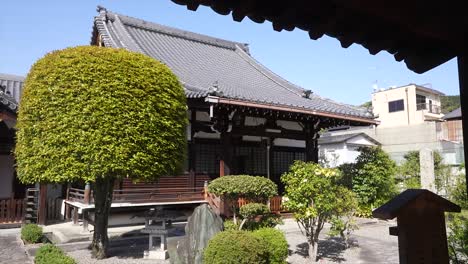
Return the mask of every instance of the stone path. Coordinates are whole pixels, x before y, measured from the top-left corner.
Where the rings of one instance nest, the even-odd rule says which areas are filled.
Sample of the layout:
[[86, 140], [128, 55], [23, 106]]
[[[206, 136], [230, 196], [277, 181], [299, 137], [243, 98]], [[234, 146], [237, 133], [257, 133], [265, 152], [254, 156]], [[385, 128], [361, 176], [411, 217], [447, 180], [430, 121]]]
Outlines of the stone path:
[[[318, 251], [319, 263], [351, 263], [355, 264], [364, 263], [383, 263], [388, 264], [399, 263], [398, 256], [398, 246], [397, 237], [388, 235], [388, 227], [396, 225], [393, 221], [388, 222], [369, 219], [358, 219], [358, 224], [360, 228], [352, 234], [350, 240], [351, 247], [345, 250], [339, 238], [331, 238], [326, 235], [329, 229], [326, 226], [321, 233]], [[286, 219], [280, 229], [284, 231], [289, 245], [290, 255], [287, 263], [296, 264], [311, 263], [307, 257], [308, 245], [304, 236], [300, 231], [296, 222], [291, 219]]]
[[19, 238], [20, 229], [17, 228], [13, 229], [0, 229], [0, 263], [11, 264], [28, 264], [32, 262], [26, 254], [22, 243]]

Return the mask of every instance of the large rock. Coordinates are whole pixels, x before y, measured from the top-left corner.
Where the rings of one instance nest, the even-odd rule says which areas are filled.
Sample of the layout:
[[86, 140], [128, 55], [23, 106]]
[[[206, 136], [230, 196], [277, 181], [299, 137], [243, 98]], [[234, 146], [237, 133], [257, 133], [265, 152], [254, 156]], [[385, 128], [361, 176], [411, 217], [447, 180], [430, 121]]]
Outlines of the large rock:
[[176, 250], [170, 250], [169, 254], [170, 254], [171, 263], [196, 264], [203, 264], [203, 251], [209, 241], [214, 235], [223, 230], [223, 221], [219, 215], [215, 214], [207, 204], [204, 204], [197, 207], [189, 218], [185, 229], [186, 237], [180, 240]]

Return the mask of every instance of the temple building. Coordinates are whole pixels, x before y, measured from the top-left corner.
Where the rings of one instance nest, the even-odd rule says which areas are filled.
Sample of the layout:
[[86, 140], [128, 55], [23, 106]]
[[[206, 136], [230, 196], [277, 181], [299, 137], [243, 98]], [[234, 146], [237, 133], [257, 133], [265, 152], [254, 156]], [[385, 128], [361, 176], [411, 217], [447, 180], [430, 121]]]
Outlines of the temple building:
[[99, 14], [95, 18], [91, 44], [106, 47], [123, 48], [148, 55], [167, 65], [178, 77], [185, 89], [190, 123], [187, 135], [189, 144], [187, 170], [208, 175], [212, 178], [230, 174], [245, 174], [266, 176], [278, 183], [280, 175], [287, 170], [290, 164], [295, 160], [318, 161], [317, 141], [320, 130], [341, 125], [351, 125], [355, 126], [377, 124], [372, 115], [367, 110], [336, 102], [319, 96], [282, 78], [254, 59], [250, 53], [247, 44], [225, 40], [177, 29], [111, 12], [102, 7], [98, 7]]

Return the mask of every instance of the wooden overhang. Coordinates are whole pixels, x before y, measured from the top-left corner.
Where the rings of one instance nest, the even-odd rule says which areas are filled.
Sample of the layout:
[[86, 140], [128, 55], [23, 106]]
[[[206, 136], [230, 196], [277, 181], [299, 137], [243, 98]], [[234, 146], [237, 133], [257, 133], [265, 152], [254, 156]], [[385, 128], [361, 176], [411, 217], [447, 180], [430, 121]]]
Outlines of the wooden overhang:
[[177, 4], [186, 5], [189, 10], [195, 10], [201, 5], [208, 6], [218, 13], [224, 15], [231, 14], [235, 21], [242, 21], [246, 16], [256, 23], [262, 23], [267, 20], [271, 22], [274, 30], [278, 31], [285, 30], [291, 31], [297, 27], [309, 33], [310, 38], [315, 40], [325, 35], [338, 39], [342, 47], [346, 48], [355, 43], [364, 46], [373, 55], [385, 50], [394, 55], [397, 61], [404, 60], [408, 68], [418, 73], [422, 73], [435, 67], [457, 56], [460, 51], [464, 50], [467, 43], [466, 34], [468, 27], [468, 18], [465, 14], [464, 1], [450, 1], [450, 4], [442, 4], [438, 1], [406, 1], [402, 0], [386, 1], [356, 0], [296, 0], [292, 1], [268, 0], [171, 0]]

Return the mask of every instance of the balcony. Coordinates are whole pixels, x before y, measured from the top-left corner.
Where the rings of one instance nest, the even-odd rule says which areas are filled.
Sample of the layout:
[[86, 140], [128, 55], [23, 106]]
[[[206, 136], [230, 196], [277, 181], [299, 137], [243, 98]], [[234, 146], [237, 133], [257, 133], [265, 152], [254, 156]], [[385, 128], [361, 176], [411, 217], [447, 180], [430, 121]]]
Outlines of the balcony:
[[440, 115], [441, 113], [441, 107], [437, 105], [426, 103], [419, 103], [421, 104], [417, 104], [417, 111], [424, 110], [424, 113], [427, 114]]

